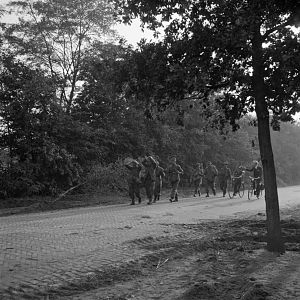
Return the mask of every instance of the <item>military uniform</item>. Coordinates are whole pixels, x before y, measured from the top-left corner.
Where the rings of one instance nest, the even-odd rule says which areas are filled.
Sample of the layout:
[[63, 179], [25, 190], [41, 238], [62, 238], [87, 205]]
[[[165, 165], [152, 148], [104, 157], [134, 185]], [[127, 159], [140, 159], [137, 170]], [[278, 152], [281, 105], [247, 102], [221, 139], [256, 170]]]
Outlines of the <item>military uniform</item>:
[[145, 187], [146, 193], [148, 200], [148, 204], [152, 204], [153, 200], [155, 183], [156, 177], [156, 173], [157, 163], [155, 159], [151, 156], [146, 156], [142, 161], [142, 163], [145, 169], [144, 170], [143, 183]]
[[215, 178], [217, 177], [218, 173], [218, 171], [214, 165], [211, 164], [207, 166], [204, 171], [204, 176], [206, 189], [206, 193], [207, 193], [206, 197], [209, 197], [209, 187], [212, 190], [214, 195], [216, 195], [215, 182]]
[[262, 182], [263, 171], [262, 167], [257, 164], [258, 165], [254, 166], [250, 169], [245, 169], [250, 172], [253, 171], [253, 176], [254, 178], [253, 183], [253, 187], [255, 190], [254, 194], [258, 196], [259, 196], [260, 190], [261, 180]]
[[239, 191], [242, 183], [244, 179], [244, 176], [245, 172], [242, 167], [238, 167], [240, 168], [235, 171], [233, 176], [234, 176], [233, 180], [234, 194], [233, 193], [234, 197]]
[[223, 197], [225, 197], [227, 190], [227, 186], [228, 180], [232, 179], [231, 178], [231, 171], [227, 165], [225, 164], [219, 171], [219, 179], [220, 189], [221, 189], [223, 193]]
[[173, 163], [168, 166], [167, 171], [169, 178], [169, 179], [171, 186], [170, 202], [177, 201], [178, 201], [178, 191], [177, 191], [180, 180], [180, 174], [183, 174], [183, 170], [182, 170], [181, 166], [176, 163]]
[[131, 205], [135, 205], [135, 197], [137, 198], [139, 203], [141, 203], [140, 191], [140, 187], [141, 183], [139, 177], [142, 167], [138, 161], [134, 160], [129, 161], [127, 160], [126, 164], [125, 162], [125, 166], [129, 171], [129, 172], [127, 180], [129, 192], [129, 194], [131, 201]]
[[154, 202], [160, 199], [160, 195], [162, 186], [162, 178], [166, 177], [165, 176], [164, 169], [162, 167], [158, 166], [157, 165], [156, 171], [156, 175], [154, 193]]
[[200, 188], [202, 183], [202, 179], [204, 175], [204, 171], [202, 167], [200, 166], [193, 172], [192, 177], [192, 181], [194, 188], [194, 197], [196, 197], [197, 193], [200, 197], [201, 193], [201, 189]]

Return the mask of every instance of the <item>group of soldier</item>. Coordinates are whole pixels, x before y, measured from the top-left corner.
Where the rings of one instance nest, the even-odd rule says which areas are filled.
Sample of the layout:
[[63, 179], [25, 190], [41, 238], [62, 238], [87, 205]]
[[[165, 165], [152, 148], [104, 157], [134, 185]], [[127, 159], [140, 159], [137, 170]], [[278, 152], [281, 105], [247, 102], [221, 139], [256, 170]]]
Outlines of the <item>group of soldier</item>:
[[[160, 199], [163, 178], [167, 176], [171, 186], [169, 202], [178, 202], [178, 187], [183, 170], [177, 162], [176, 157], [172, 157], [168, 166], [165, 170], [159, 165], [159, 161], [150, 155], [147, 155], [138, 159], [126, 158], [124, 164], [128, 171], [128, 176], [127, 180], [128, 184], [129, 194], [131, 201], [131, 205], [134, 205], [136, 199], [141, 204], [141, 196], [140, 191], [141, 187], [145, 188], [148, 204], [154, 203]], [[194, 198], [198, 195], [201, 196], [201, 185], [205, 186], [206, 197], [209, 197], [210, 189], [215, 196], [216, 194], [216, 178], [218, 178], [223, 197], [226, 195], [228, 181], [233, 178], [234, 188], [234, 195], [238, 193], [245, 173], [245, 171], [253, 171], [253, 175], [255, 179], [255, 184], [257, 184], [261, 181], [262, 175], [262, 169], [257, 161], [254, 161], [252, 167], [248, 169], [240, 165], [233, 173], [229, 167], [228, 162], [224, 162], [222, 166], [219, 170], [209, 161], [204, 168], [202, 163], [197, 163], [196, 167], [191, 177], [190, 182], [194, 188]]]
[[170, 202], [178, 201], [178, 191], [177, 191], [180, 180], [180, 176], [183, 172], [181, 166], [177, 164], [176, 156], [172, 158], [168, 167], [164, 170], [159, 164], [158, 160], [149, 155], [150, 156], [139, 157], [137, 160], [129, 158], [125, 159], [124, 165], [129, 171], [127, 182], [128, 182], [129, 194], [131, 201], [131, 205], [135, 205], [135, 199], [137, 199], [139, 204], [141, 201], [140, 188], [144, 186], [146, 193], [146, 197], [147, 195], [149, 205], [156, 202], [156, 201], [160, 200], [161, 191], [162, 187], [162, 179], [168, 174], [169, 179], [171, 186]]
[[204, 182], [206, 197], [209, 197], [209, 190], [211, 189], [214, 195], [216, 195], [216, 178], [218, 178], [221, 191], [222, 191], [223, 197], [225, 197], [227, 192], [228, 182], [232, 180], [233, 184], [233, 197], [239, 192], [242, 182], [244, 181], [245, 171], [253, 172], [252, 182], [254, 190], [254, 194], [258, 195], [260, 186], [262, 179], [262, 168], [257, 161], [253, 161], [253, 165], [249, 168], [247, 168], [241, 165], [236, 169], [232, 172], [227, 161], [224, 162], [221, 168], [217, 170], [216, 166], [209, 161], [205, 170], [202, 163], [198, 163], [191, 180], [194, 186], [194, 198], [198, 193], [199, 197], [201, 194], [201, 186]]

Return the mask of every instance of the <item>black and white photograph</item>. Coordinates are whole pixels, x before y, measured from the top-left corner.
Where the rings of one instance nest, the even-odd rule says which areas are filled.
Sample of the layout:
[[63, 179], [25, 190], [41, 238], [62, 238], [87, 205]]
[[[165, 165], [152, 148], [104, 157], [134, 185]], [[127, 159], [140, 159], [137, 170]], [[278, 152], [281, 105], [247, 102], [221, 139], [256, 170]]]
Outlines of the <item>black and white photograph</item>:
[[300, 0], [0, 0], [0, 300], [262, 300], [300, 300]]

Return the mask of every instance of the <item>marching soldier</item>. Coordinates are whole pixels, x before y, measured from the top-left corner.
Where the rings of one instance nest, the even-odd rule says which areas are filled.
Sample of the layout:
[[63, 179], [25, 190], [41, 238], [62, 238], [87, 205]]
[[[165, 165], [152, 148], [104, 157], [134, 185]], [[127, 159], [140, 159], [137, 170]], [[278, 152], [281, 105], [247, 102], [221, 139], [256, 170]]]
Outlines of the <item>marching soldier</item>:
[[209, 188], [211, 188], [213, 192], [214, 195], [216, 195], [215, 182], [215, 178], [217, 177], [218, 173], [218, 171], [214, 165], [209, 161], [207, 164], [207, 166], [204, 171], [204, 176], [206, 188], [206, 197], [209, 197]]
[[197, 193], [200, 197], [201, 193], [201, 188], [200, 188], [202, 183], [202, 179], [204, 175], [204, 172], [202, 163], [197, 163], [197, 166], [192, 175], [192, 180], [191, 180], [194, 187], [194, 197], [196, 197]]
[[174, 156], [171, 160], [170, 164], [167, 169], [167, 174], [168, 172], [169, 179], [171, 186], [171, 193], [169, 201], [171, 202], [176, 201], [178, 201], [178, 191], [177, 191], [180, 180], [180, 175], [183, 174], [183, 171], [180, 165], [177, 164], [176, 156], [175, 158]]
[[145, 187], [146, 193], [148, 199], [148, 203], [146, 204], [152, 204], [153, 200], [156, 175], [157, 161], [151, 156], [145, 156], [142, 161], [143, 167], [144, 165], [143, 183]]
[[225, 197], [227, 190], [227, 186], [228, 180], [231, 180], [231, 171], [229, 167], [228, 168], [228, 163], [227, 160], [219, 171], [219, 177], [220, 189], [221, 189], [223, 193], [223, 197]]
[[238, 193], [239, 193], [242, 182], [243, 182], [245, 173], [244, 168], [243, 166], [238, 166], [240, 167], [236, 170], [235, 171], [233, 175], [233, 183], [234, 191], [233, 196], [234, 196]]
[[125, 166], [129, 171], [128, 177], [127, 180], [129, 190], [129, 194], [131, 201], [131, 205], [135, 205], [135, 196], [138, 200], [138, 203], [141, 203], [140, 190], [140, 186], [141, 182], [140, 181], [139, 175], [142, 168], [141, 164], [137, 161], [133, 159], [129, 158], [126, 158], [124, 162]]

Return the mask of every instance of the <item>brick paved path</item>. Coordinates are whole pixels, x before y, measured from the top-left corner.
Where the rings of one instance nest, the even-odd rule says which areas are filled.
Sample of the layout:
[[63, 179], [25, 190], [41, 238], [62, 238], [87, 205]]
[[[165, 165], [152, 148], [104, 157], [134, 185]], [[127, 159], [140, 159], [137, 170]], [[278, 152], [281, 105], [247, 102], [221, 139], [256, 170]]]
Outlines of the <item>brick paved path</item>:
[[[94, 270], [100, 270], [105, 266], [130, 260], [139, 253], [131, 253], [124, 242], [148, 236], [158, 236], [176, 233], [173, 227], [167, 227], [162, 224], [185, 223], [195, 222], [199, 219], [212, 218], [249, 210], [250, 208], [265, 209], [263, 200], [251, 203], [245, 199], [232, 199], [215, 197], [207, 199], [185, 199], [180, 202], [171, 204], [165, 201], [149, 206], [144, 205], [136, 206], [121, 205], [115, 206], [74, 209], [45, 213], [12, 216], [0, 218], [0, 299], [5, 299], [8, 291], [12, 294], [14, 290], [20, 293], [27, 288], [38, 290], [44, 290], [81, 277]], [[293, 204], [287, 200], [287, 205]]]
[[0, 219], [0, 276], [1, 288], [0, 292], [10, 287], [17, 289], [22, 285], [28, 285], [38, 289], [54, 286], [69, 280], [73, 280], [105, 265], [131, 259], [132, 254], [121, 246], [122, 242], [149, 235], [158, 234], [163, 234], [164, 227], [152, 225], [147, 216], [143, 216], [146, 206], [133, 209], [117, 206], [119, 207], [100, 207], [43, 214], [38, 214], [23, 216], [5, 217]]

